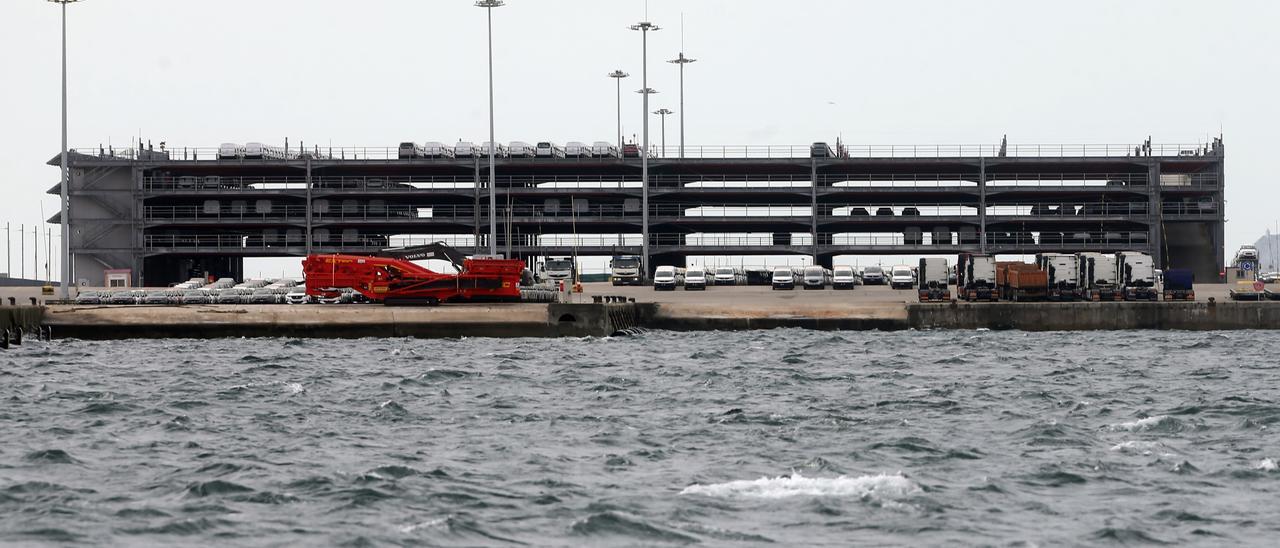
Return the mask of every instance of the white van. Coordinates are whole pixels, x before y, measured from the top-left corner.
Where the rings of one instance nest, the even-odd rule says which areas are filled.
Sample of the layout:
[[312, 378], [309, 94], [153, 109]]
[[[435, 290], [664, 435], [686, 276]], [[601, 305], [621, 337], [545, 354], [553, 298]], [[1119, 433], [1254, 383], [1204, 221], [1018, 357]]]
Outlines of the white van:
[[509, 143], [508, 151], [508, 155], [513, 158], [531, 158], [535, 157], [536, 150], [533, 146], [526, 142], [520, 141], [513, 141]]
[[793, 271], [790, 267], [778, 267], [773, 270], [771, 282], [773, 290], [790, 290], [795, 288], [795, 275]]
[[714, 283], [717, 285], [724, 285], [728, 286], [739, 285], [746, 285], [747, 282], [745, 270], [735, 267], [723, 266], [716, 268], [714, 276]]
[[401, 142], [398, 147], [398, 159], [411, 159], [423, 157], [422, 148], [413, 142]]
[[473, 142], [463, 141], [459, 141], [453, 148], [455, 158], [471, 158], [477, 155], [478, 151], [477, 148]]
[[853, 289], [858, 282], [854, 268], [846, 265], [836, 265], [833, 270], [832, 283], [833, 289]]
[[565, 157], [565, 151], [560, 147], [554, 143], [550, 142], [538, 142], [536, 149], [536, 157], [541, 158], [561, 158]]
[[805, 268], [804, 272], [803, 281], [804, 289], [824, 289], [829, 282], [831, 275], [829, 271], [820, 265], [810, 265]]
[[913, 271], [909, 265], [895, 265], [892, 269], [890, 275], [890, 285], [892, 289], [912, 289], [915, 285], [915, 276]]
[[611, 142], [597, 141], [593, 143], [591, 150], [591, 156], [599, 158], [608, 157], [617, 157], [618, 155], [617, 149]]
[[507, 156], [507, 149], [499, 143], [497, 144], [490, 142], [483, 142], [480, 148], [479, 154], [482, 156], [489, 156], [491, 149], [494, 157], [503, 157]]
[[653, 281], [655, 290], [673, 290], [684, 282], [684, 269], [671, 266], [658, 266], [655, 271]]
[[442, 143], [432, 141], [424, 144], [422, 150], [424, 157], [435, 158], [446, 158], [454, 156], [454, 150]]
[[583, 142], [571, 141], [564, 146], [564, 156], [577, 158], [584, 157], [588, 157], [592, 156], [592, 148]]
[[244, 158], [249, 159], [259, 159], [264, 158], [266, 146], [263, 143], [255, 142], [246, 143], [242, 153]]
[[684, 280], [685, 290], [705, 290], [709, 282], [709, 277], [705, 269], [698, 267], [686, 269]]
[[240, 157], [242, 153], [242, 150], [239, 144], [233, 143], [222, 143], [219, 148], [218, 157], [220, 159], [235, 159]]

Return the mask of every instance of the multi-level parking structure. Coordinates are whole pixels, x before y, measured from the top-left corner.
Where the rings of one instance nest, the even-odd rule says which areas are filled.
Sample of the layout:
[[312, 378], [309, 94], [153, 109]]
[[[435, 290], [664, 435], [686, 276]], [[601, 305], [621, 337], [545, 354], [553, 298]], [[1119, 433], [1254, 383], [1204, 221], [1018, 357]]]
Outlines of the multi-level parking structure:
[[1153, 255], [1158, 266], [1192, 268], [1200, 280], [1216, 279], [1224, 259], [1224, 146], [1218, 140], [1200, 145], [1014, 145], [846, 147], [827, 157], [812, 157], [810, 146], [685, 147], [686, 158], [673, 158], [675, 150], [655, 150], [649, 159], [648, 234], [643, 234], [641, 159], [610, 157], [496, 159], [498, 234], [488, 235], [488, 158], [399, 158], [396, 147], [294, 150], [271, 158], [220, 158], [216, 148], [171, 148], [165, 151], [80, 149], [70, 154], [70, 230], [75, 278], [96, 285], [106, 269], [131, 269], [134, 284], [163, 285], [203, 273], [241, 278], [243, 259], [338, 252], [365, 253], [389, 246], [440, 240], [484, 254], [493, 236], [500, 251], [516, 257], [639, 254], [649, 238], [649, 270], [660, 264], [682, 264], [689, 255], [806, 255], [827, 266], [839, 255], [1144, 251]]

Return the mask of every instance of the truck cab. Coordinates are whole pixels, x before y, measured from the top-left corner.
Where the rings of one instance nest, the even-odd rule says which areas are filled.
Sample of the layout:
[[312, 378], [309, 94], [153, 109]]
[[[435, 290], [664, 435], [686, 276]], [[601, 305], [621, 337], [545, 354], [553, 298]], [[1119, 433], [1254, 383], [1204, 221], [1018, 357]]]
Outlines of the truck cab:
[[920, 302], [937, 302], [950, 300], [949, 279], [951, 269], [946, 259], [938, 258], [921, 258], [918, 269], [919, 274], [918, 295]]
[[641, 267], [641, 261], [639, 256], [625, 255], [619, 255], [613, 257], [610, 262], [610, 281], [614, 286], [625, 285], [640, 285], [641, 281], [640, 271]]
[[553, 282], [563, 281], [570, 284], [574, 277], [574, 262], [572, 258], [564, 257], [551, 257], [546, 260], [544, 264], [546, 278]]

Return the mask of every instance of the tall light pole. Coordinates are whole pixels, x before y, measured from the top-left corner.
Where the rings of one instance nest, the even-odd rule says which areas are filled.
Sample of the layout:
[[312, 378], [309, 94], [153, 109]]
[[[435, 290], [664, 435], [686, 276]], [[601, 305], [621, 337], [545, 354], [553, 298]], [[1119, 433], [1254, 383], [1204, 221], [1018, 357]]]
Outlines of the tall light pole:
[[685, 156], [685, 134], [684, 113], [685, 109], [684, 102], [684, 66], [697, 60], [685, 57], [682, 50], [676, 59], [667, 62], [679, 65], [679, 116], [680, 133], [679, 158], [683, 159]]
[[648, 171], [649, 139], [649, 105], [648, 97], [654, 91], [647, 86], [647, 32], [652, 31], [658, 31], [659, 27], [647, 21], [643, 21], [629, 28], [640, 31], [642, 35], [642, 88], [640, 92], [643, 96], [642, 114], [643, 118], [643, 143], [640, 149], [642, 168], [642, 231], [643, 235], [642, 250], [642, 279], [648, 279], [649, 271], [649, 225], [648, 190], [649, 186]]
[[504, 0], [478, 0], [475, 5], [486, 9], [488, 24], [488, 64], [489, 86], [489, 126], [490, 131], [489, 150], [489, 218], [490, 222], [489, 241], [489, 255], [497, 255], [496, 197], [495, 154], [497, 144], [494, 135], [494, 108], [493, 63], [492, 32], [492, 8], [504, 6]]
[[662, 157], [665, 157], [666, 148], [665, 135], [666, 137], [665, 128], [665, 117], [674, 112], [666, 108], [662, 108], [652, 112], [660, 116], [661, 151]]
[[608, 76], [615, 79], [617, 84], [617, 122], [618, 152], [620, 155], [623, 145], [623, 139], [621, 123], [621, 79], [629, 76], [629, 74], [619, 69], [608, 74]]
[[61, 4], [62, 71], [61, 102], [61, 155], [60, 159], [61, 177], [60, 193], [61, 205], [60, 222], [61, 226], [62, 260], [62, 271], [59, 295], [64, 300], [69, 298], [69, 286], [71, 274], [69, 215], [69, 191], [67, 111], [67, 66], [66, 27], [66, 5], [80, 0], [47, 0], [51, 2]]

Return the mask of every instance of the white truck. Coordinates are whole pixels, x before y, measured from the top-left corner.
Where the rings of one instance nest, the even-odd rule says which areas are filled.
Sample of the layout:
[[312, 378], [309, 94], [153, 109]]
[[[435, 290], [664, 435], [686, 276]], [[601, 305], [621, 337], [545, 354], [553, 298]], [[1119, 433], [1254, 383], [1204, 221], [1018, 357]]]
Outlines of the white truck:
[[632, 255], [616, 255], [611, 258], [610, 265], [610, 280], [613, 286], [626, 285], [641, 285], [642, 281], [640, 274], [641, 263], [640, 256]]
[[796, 275], [792, 268], [788, 267], [778, 267], [773, 269], [771, 280], [772, 289], [777, 290], [792, 290], [795, 286]]
[[995, 258], [991, 256], [964, 253], [959, 256], [957, 279], [957, 290], [960, 297], [968, 301], [999, 301], [999, 295], [996, 285], [996, 277]]
[[1078, 273], [1078, 259], [1074, 254], [1052, 253], [1037, 254], [1037, 261], [1039, 268], [1046, 271], [1048, 279], [1048, 289], [1047, 298], [1051, 301], [1074, 301], [1079, 298]]
[[550, 257], [545, 261], [544, 268], [545, 277], [552, 282], [556, 282], [563, 281], [567, 284], [572, 283], [575, 269], [573, 259], [569, 257]]
[[918, 289], [919, 302], [938, 302], [949, 301], [951, 297], [949, 287], [950, 266], [947, 260], [942, 258], [921, 258], [918, 267], [919, 278]]
[[1156, 288], [1156, 277], [1152, 257], [1146, 253], [1136, 252], [1117, 252], [1116, 257], [1116, 263], [1117, 271], [1125, 301], [1144, 300], [1156, 301], [1159, 297], [1159, 293]]
[[1119, 287], [1118, 280], [1116, 256], [1112, 254], [1089, 252], [1078, 253], [1077, 280], [1077, 287], [1083, 300], [1090, 301], [1116, 301], [1121, 300], [1125, 297]]

